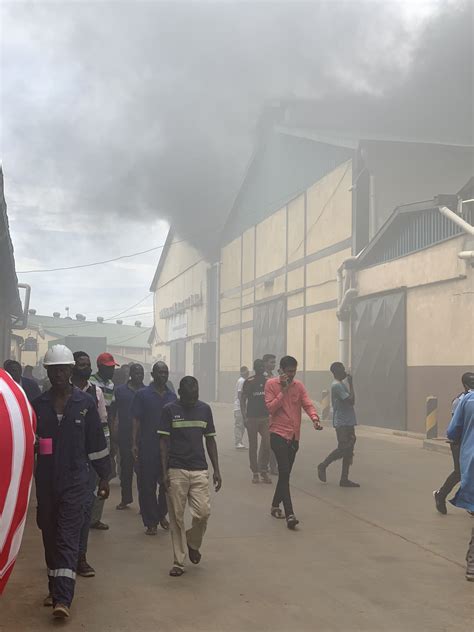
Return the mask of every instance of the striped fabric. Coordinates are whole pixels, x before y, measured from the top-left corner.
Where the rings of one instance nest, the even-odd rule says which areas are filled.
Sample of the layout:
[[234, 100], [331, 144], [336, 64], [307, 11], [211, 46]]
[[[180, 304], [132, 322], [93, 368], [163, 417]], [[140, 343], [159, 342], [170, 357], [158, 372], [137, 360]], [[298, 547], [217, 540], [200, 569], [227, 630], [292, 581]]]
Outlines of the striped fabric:
[[25, 524], [33, 471], [36, 418], [23, 390], [4, 370], [0, 369], [0, 595], [3, 591], [11, 573], [19, 551]]

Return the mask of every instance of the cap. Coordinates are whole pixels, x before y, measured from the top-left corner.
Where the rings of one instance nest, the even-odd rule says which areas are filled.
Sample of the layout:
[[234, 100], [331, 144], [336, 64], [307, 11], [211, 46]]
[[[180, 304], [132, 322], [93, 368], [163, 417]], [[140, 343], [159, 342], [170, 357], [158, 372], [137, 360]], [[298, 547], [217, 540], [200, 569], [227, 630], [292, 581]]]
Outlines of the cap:
[[119, 366], [115, 361], [113, 355], [107, 352], [105, 352], [100, 354], [97, 358], [97, 365], [108, 366]]

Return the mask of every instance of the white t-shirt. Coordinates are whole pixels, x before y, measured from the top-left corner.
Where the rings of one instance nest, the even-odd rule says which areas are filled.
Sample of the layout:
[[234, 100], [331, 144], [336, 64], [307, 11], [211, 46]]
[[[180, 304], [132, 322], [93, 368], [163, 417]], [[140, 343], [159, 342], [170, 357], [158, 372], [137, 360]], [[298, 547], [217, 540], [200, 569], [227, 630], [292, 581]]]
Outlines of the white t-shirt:
[[236, 391], [234, 405], [234, 412], [240, 412], [241, 409], [240, 406], [239, 394], [241, 394], [243, 386], [245, 380], [243, 377], [239, 377], [236, 384]]

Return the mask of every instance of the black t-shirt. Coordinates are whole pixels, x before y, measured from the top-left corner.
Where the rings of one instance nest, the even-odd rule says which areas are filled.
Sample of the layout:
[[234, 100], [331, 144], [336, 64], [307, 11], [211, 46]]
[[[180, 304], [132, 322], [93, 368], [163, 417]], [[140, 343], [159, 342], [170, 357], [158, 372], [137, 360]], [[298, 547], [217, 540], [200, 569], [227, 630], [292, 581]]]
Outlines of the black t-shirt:
[[203, 442], [204, 437], [215, 436], [216, 433], [211, 408], [208, 404], [198, 401], [195, 406], [184, 408], [178, 400], [164, 406], [158, 425], [158, 434], [170, 436], [169, 462], [168, 467], [192, 471], [207, 470], [208, 466], [205, 454]]
[[267, 380], [266, 375], [255, 375], [250, 377], [244, 382], [242, 390], [242, 395], [246, 398], [247, 402], [246, 410], [247, 412], [247, 417], [254, 418], [268, 417], [269, 414], [265, 404], [265, 384]]

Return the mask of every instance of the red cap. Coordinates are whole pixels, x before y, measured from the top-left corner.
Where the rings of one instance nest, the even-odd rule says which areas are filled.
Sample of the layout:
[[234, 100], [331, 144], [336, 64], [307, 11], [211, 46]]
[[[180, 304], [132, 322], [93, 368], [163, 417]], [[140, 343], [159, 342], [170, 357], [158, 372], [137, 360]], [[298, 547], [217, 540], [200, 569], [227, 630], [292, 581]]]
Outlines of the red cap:
[[105, 352], [100, 354], [97, 358], [97, 365], [108, 366], [119, 366], [115, 361], [113, 355], [107, 352]]

